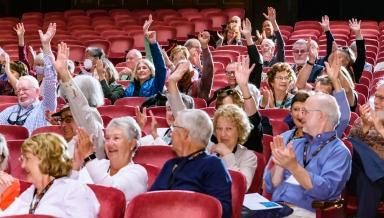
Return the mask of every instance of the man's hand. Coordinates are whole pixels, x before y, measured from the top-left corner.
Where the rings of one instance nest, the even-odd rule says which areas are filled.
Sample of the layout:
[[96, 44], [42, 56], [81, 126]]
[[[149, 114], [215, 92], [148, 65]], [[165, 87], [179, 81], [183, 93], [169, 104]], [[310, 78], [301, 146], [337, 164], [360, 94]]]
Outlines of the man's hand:
[[322, 16], [322, 21], [318, 23], [321, 25], [321, 26], [324, 32], [328, 31], [330, 30], [330, 26], [329, 17], [327, 15], [323, 15], [325, 16]]
[[209, 32], [205, 31], [200, 33], [199, 32], [198, 39], [200, 41], [202, 49], [203, 48], [204, 50], [204, 48], [208, 48], [208, 45], [210, 40], [210, 36]]

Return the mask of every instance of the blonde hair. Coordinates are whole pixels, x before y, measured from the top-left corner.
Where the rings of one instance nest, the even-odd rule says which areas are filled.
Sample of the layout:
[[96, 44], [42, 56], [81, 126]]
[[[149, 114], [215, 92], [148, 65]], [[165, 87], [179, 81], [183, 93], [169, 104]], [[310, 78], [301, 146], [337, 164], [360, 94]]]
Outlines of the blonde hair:
[[247, 115], [244, 110], [237, 106], [238, 105], [230, 104], [226, 104], [228, 105], [224, 105], [218, 109], [216, 111], [214, 115], [213, 122], [214, 130], [216, 130], [217, 124], [218, 119], [221, 117], [231, 121], [232, 123], [237, 129], [239, 135], [237, 141], [238, 144], [242, 144], [245, 143], [251, 131], [252, 127], [252, 126]]
[[224, 38], [227, 39], [227, 33], [230, 29], [231, 30], [234, 32], [235, 38], [236, 40], [240, 40], [241, 36], [240, 29], [239, 25], [236, 23], [229, 23], [226, 27], [225, 31], [224, 32]]
[[170, 60], [173, 61], [175, 55], [179, 53], [182, 53], [187, 60], [189, 59], [190, 54], [188, 49], [187, 48], [187, 47], [180, 45], [178, 45], [172, 49], [170, 55]]
[[21, 149], [22, 155], [29, 152], [38, 157], [40, 161], [39, 168], [42, 174], [46, 174], [55, 178], [65, 177], [69, 175], [72, 169], [72, 161], [69, 156], [67, 150], [67, 144], [63, 137], [57, 134], [53, 133], [42, 133], [31, 137], [24, 141], [25, 142], [21, 145]]

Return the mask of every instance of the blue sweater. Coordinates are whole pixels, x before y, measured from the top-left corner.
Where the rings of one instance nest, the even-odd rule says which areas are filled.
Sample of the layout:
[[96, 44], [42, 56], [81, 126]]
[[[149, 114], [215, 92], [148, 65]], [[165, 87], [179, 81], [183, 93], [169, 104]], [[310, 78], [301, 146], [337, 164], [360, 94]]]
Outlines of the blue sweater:
[[204, 152], [201, 154], [193, 158], [183, 157], [174, 158], [166, 162], [156, 180], [150, 189], [150, 191], [163, 190], [187, 190], [206, 194], [217, 198], [221, 203], [223, 210], [223, 217], [230, 218], [232, 213], [231, 192], [231, 178], [221, 159], [217, 157]]
[[[164, 83], [165, 85], [166, 74], [166, 70], [165, 63], [162, 56], [158, 43], [154, 43], [156, 44], [150, 44], [150, 48], [152, 55], [155, 68], [155, 76], [151, 77], [142, 84], [140, 90], [139, 96], [142, 97], [149, 97], [153, 95], [163, 91]], [[136, 86], [140, 84], [139, 83], [134, 81], [131, 81], [129, 85], [125, 91], [124, 92], [124, 97], [130, 97], [134, 95], [134, 91]]]

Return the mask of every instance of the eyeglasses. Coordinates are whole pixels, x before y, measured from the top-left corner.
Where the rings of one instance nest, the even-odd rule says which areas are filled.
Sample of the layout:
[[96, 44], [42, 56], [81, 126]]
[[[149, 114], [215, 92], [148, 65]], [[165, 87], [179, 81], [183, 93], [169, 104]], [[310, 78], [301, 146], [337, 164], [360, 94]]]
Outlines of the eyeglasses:
[[308, 52], [308, 50], [305, 50], [295, 49], [294, 48], [293, 53], [298, 54], [304, 54]]
[[67, 117], [62, 117], [58, 119], [58, 120], [60, 124], [65, 123], [71, 123], [73, 121], [73, 117], [71, 116], [65, 116]]
[[235, 76], [235, 71], [225, 71], [226, 76], [232, 77]]
[[236, 95], [241, 96], [241, 95], [238, 90], [234, 89], [223, 89], [218, 92], [218, 96], [224, 97], [225, 96], [234, 96]]
[[316, 111], [321, 112], [321, 110], [315, 109], [308, 109], [302, 108], [300, 111], [305, 115], [309, 114], [308, 113]]
[[291, 79], [292, 78], [288, 76], [282, 77], [284, 76], [276, 76], [275, 79], [283, 81], [284, 80], [290, 81]]

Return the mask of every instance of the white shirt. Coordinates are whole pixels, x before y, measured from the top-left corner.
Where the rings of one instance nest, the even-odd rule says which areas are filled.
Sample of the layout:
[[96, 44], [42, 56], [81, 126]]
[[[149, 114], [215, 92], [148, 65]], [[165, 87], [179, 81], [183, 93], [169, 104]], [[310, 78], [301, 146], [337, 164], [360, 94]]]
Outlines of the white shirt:
[[164, 141], [163, 137], [164, 137], [167, 132], [169, 128], [157, 128], [157, 132], [158, 136], [155, 140], [151, 134], [149, 134], [145, 136], [140, 138], [139, 142], [141, 146], [150, 145], [164, 145], [168, 146], [168, 143]]
[[[65, 176], [64, 178], [55, 179], [52, 185], [44, 195], [37, 206], [34, 214], [40, 214], [49, 215], [57, 217], [71, 217], [94, 218], [98, 216], [100, 205], [93, 191], [88, 186]], [[25, 191], [4, 211], [0, 213], [0, 216], [13, 215], [28, 214], [35, 190], [34, 184]]]
[[[135, 164], [132, 162], [122, 168], [114, 175], [110, 176], [108, 172], [110, 167], [110, 161], [105, 159], [97, 160], [99, 159], [95, 159], [88, 162], [82, 170], [80, 170], [78, 176], [76, 171], [72, 171], [71, 177], [74, 178], [78, 177], [79, 179], [88, 177], [83, 173], [88, 173], [94, 184], [107, 186], [116, 188], [123, 192], [125, 196], [127, 203], [134, 197], [138, 195], [147, 191], [147, 187], [148, 177], [146, 169], [142, 166], [138, 164]], [[81, 182], [87, 182], [86, 180]]]

